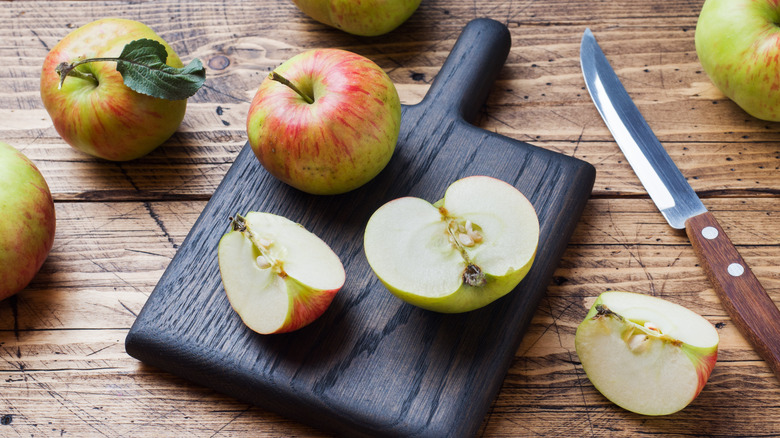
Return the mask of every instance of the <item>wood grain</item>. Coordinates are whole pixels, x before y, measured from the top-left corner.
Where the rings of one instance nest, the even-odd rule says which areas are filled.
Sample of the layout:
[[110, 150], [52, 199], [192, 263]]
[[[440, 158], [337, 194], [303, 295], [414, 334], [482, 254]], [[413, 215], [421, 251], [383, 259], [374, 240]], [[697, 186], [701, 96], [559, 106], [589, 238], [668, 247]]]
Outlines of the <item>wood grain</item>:
[[[573, 2], [566, 0], [535, 2], [424, 0], [418, 12], [397, 32], [370, 40], [349, 36], [307, 19], [287, 0], [235, 1], [27, 1], [2, 2], [0, 17], [0, 138], [24, 150], [41, 168], [57, 200], [58, 227], [54, 251], [33, 284], [16, 297], [0, 303], [0, 436], [261, 436], [327, 436], [322, 432], [139, 363], [124, 352], [123, 338], [168, 264], [246, 141], [243, 123], [250, 98], [267, 71], [304, 48], [341, 47], [372, 57], [390, 74], [407, 106], [421, 101], [463, 27], [470, 19], [486, 16], [508, 25], [513, 46], [476, 123], [481, 128], [590, 162], [598, 171], [593, 194], [511, 364], [503, 386], [477, 434], [485, 437], [583, 436], [780, 436], [780, 385], [725, 312], [685, 236], [667, 226], [645, 194], [587, 96], [577, 61], [580, 36], [585, 27], [593, 29], [643, 114], [678, 166], [732, 239], [776, 305], [780, 303], [780, 209], [780, 125], [750, 118], [709, 82], [696, 57], [693, 36], [701, 0]], [[92, 159], [70, 149], [56, 134], [38, 96], [38, 75], [45, 52], [77, 26], [108, 15], [143, 20], [163, 35], [185, 60], [200, 56], [208, 70], [208, 85], [190, 100], [184, 123], [172, 139], [144, 159], [119, 165]], [[622, 289], [662, 296], [688, 306], [716, 324], [722, 341], [717, 364], [701, 395], [688, 408], [670, 417], [648, 418], [625, 412], [607, 402], [588, 382], [573, 350], [573, 332], [597, 294], [607, 289]]]

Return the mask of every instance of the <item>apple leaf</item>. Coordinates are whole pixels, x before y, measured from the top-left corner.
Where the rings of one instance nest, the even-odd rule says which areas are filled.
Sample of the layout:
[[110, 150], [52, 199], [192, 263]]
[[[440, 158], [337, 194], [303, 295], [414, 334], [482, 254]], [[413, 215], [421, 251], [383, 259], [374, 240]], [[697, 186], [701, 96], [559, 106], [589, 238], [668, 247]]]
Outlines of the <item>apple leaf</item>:
[[117, 70], [122, 76], [125, 84], [134, 91], [154, 97], [172, 100], [183, 100], [195, 94], [205, 81], [205, 69], [200, 60], [196, 58], [183, 68], [171, 67], [165, 63], [168, 55], [164, 45], [157, 41], [148, 39], [133, 40], [125, 46], [117, 61]]
[[122, 75], [124, 84], [136, 92], [158, 98], [172, 100], [183, 100], [195, 94], [205, 81], [205, 69], [200, 60], [196, 58], [183, 68], [178, 68], [167, 65], [166, 61], [168, 54], [164, 45], [157, 41], [149, 39], [140, 39], [132, 41], [125, 46], [119, 57], [115, 58], [95, 58], [85, 59], [70, 63], [64, 61], [56, 67], [56, 71], [60, 77], [59, 87], [61, 88], [66, 78], [72, 76], [91, 81], [97, 85], [98, 81], [92, 73], [79, 70], [75, 67], [92, 62], [116, 62], [118, 72]]

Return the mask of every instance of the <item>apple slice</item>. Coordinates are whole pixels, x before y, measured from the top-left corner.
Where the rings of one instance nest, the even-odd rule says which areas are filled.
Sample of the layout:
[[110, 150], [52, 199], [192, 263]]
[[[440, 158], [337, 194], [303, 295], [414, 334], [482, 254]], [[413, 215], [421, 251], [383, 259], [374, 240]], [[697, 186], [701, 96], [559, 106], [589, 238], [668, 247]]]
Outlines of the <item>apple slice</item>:
[[707, 381], [716, 362], [719, 339], [717, 331], [706, 319], [686, 308], [660, 298], [636, 293], [611, 291], [602, 293], [595, 302], [583, 322], [578, 326], [575, 337], [576, 350], [586, 374], [596, 389], [611, 401], [624, 409], [644, 415], [667, 415], [683, 409], [699, 394]]
[[528, 272], [534, 259], [539, 239], [539, 222], [533, 206], [519, 190], [503, 181], [488, 176], [473, 176], [457, 180], [449, 186], [443, 199], [434, 204], [419, 198], [405, 197], [393, 200], [379, 208], [368, 221], [364, 236], [364, 248], [369, 264], [382, 283], [394, 294], [406, 302], [430, 310], [446, 313], [456, 313], [470, 311], [484, 306], [512, 291]]
[[260, 212], [250, 212], [244, 217], [231, 218], [231, 230], [221, 238], [218, 248], [219, 266], [223, 284], [230, 304], [249, 328], [261, 334], [280, 333], [296, 330], [310, 323], [323, 314], [345, 281], [345, 271], [339, 258], [324, 241], [298, 224], [281, 216]]

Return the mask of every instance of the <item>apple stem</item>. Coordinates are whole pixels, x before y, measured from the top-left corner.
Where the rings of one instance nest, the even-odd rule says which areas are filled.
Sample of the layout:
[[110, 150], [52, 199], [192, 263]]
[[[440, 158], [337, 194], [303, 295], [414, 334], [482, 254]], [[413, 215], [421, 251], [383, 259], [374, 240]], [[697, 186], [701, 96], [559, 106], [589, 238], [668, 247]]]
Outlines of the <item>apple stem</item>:
[[118, 58], [91, 58], [70, 63], [66, 62], [60, 63], [55, 69], [60, 78], [58, 88], [61, 89], [66, 77], [69, 76], [91, 81], [97, 86], [99, 83], [96, 77], [90, 73], [85, 72], [75, 69], [79, 66], [91, 62], [116, 62], [121, 60]]
[[269, 75], [270, 78], [287, 86], [293, 90], [303, 98], [308, 104], [314, 104], [314, 98], [302, 92], [300, 89], [287, 79], [273, 70]]

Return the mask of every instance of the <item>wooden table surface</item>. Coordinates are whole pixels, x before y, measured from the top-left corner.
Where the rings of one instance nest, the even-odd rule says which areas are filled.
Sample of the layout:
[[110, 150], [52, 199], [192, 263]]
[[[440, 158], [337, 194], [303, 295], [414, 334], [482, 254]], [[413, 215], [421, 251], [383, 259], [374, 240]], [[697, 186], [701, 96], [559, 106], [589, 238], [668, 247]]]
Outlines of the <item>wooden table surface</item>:
[[[702, 0], [532, 1], [462, 1], [425, 0], [409, 21], [391, 34], [370, 39], [352, 36], [309, 20], [288, 0], [222, 1], [159, 0], [155, 1], [4, 1], [0, 11], [0, 139], [19, 148], [37, 164], [50, 185], [56, 204], [57, 234], [51, 254], [33, 283], [18, 295], [0, 302], [0, 436], [196, 436], [327, 436], [322, 432], [193, 384], [132, 359], [123, 349], [126, 333], [199, 214], [246, 141], [245, 120], [251, 98], [264, 75], [289, 57], [311, 47], [339, 47], [370, 57], [389, 73], [406, 105], [417, 103], [427, 90], [463, 27], [473, 18], [490, 17], [509, 26], [513, 49], [478, 120], [480, 127], [593, 163], [598, 170], [593, 194], [479, 433], [488, 437], [559, 436], [780, 436], [780, 383], [737, 330], [717, 298], [684, 234], [668, 227], [620, 153], [585, 90], [578, 59], [580, 37], [590, 26], [626, 87], [679, 168], [728, 233], [775, 302], [780, 304], [780, 124], [752, 119], [720, 93], [702, 70], [694, 48], [694, 31]], [[104, 162], [74, 151], [57, 134], [39, 98], [39, 71], [47, 51], [75, 27], [109, 15], [133, 19], [149, 24], [187, 61], [198, 56], [207, 67], [207, 84], [191, 99], [179, 132], [145, 158], [123, 163]], [[685, 410], [667, 417], [643, 417], [613, 406], [588, 382], [574, 350], [574, 331], [597, 295], [606, 290], [627, 290], [660, 296], [689, 307], [715, 324], [721, 337], [718, 362], [702, 394]]]

